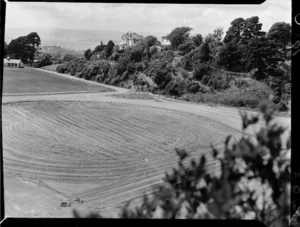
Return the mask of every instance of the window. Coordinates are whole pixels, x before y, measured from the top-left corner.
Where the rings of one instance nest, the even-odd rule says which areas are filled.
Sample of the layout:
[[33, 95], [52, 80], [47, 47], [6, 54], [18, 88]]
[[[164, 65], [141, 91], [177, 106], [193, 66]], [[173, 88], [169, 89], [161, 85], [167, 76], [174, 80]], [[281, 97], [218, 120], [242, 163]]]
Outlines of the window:
[[8, 66], [10, 66], [10, 63], [8, 63]]

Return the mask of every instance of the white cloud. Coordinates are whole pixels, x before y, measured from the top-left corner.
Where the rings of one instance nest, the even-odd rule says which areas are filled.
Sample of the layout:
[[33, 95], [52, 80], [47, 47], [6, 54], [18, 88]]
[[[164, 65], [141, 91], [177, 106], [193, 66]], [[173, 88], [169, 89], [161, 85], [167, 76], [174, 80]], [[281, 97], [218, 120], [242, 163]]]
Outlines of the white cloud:
[[258, 15], [263, 25], [263, 30], [268, 30], [273, 23], [281, 21], [289, 22], [291, 15], [291, 4], [290, 0], [268, 0], [260, 6], [231, 5], [175, 4], [131, 4], [77, 3], [16, 3], [8, 2], [6, 23], [7, 27], [49, 27], [72, 28], [103, 29], [121, 31], [142, 31], [168, 33], [177, 26], [191, 26], [194, 33], [200, 33], [204, 35], [211, 32], [216, 28], [223, 26], [225, 33], [233, 19], [240, 17], [246, 18]]

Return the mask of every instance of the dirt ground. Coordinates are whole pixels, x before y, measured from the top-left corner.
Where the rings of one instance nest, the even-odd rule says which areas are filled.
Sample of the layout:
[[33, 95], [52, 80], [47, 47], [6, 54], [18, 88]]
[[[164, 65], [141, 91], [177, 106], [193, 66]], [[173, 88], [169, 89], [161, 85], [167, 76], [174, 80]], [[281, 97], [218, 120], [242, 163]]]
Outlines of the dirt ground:
[[[236, 137], [240, 136], [241, 120], [238, 112], [235, 108], [213, 107], [182, 102], [173, 102], [151, 94], [145, 95], [135, 94], [131, 91], [106, 85], [100, 85], [106, 88], [113, 88], [114, 92], [94, 93], [84, 93], [40, 95], [23, 95], [3, 96], [2, 113], [5, 201], [5, 217], [72, 217], [72, 210], [76, 209], [82, 212], [95, 211], [107, 216], [116, 216], [118, 209], [129, 199], [137, 198], [150, 191], [152, 186], [160, 183], [165, 171], [169, 171], [176, 164], [177, 158], [174, 151], [175, 147], [185, 148], [193, 157], [197, 157], [201, 154], [206, 154], [213, 170], [214, 165], [211, 161], [210, 144], [222, 146], [226, 135], [231, 134]], [[277, 121], [290, 127], [290, 118], [277, 117]], [[94, 83], [75, 78], [71, 78], [86, 85]], [[60, 202], [69, 202], [70, 206], [62, 207]], [[66, 78], [69, 76], [50, 72], [54, 75]], [[83, 203], [76, 201], [77, 197], [81, 199]], [[44, 74], [40, 69], [36, 73]]]

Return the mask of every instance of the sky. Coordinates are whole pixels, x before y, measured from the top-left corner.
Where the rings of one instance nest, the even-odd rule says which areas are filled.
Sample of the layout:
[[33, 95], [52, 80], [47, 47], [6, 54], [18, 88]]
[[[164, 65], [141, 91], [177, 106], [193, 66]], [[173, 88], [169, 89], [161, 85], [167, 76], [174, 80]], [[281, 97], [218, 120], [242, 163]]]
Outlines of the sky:
[[217, 28], [222, 28], [225, 33], [230, 25], [231, 21], [239, 17], [248, 18], [252, 16], [258, 16], [263, 25], [261, 30], [266, 31], [276, 22], [284, 22], [291, 23], [291, 0], [266, 0], [262, 5], [225, 5], [203, 4], [140, 4], [118, 3], [55, 3], [45, 2], [36, 3], [26, 2], [7, 2], [6, 23], [7, 28], [32, 27], [41, 28], [41, 27], [75, 29], [82, 29], [123, 31], [150, 32], [164, 34], [168, 34], [175, 28], [181, 26], [188, 26], [192, 28], [192, 34], [201, 34], [205, 36]]

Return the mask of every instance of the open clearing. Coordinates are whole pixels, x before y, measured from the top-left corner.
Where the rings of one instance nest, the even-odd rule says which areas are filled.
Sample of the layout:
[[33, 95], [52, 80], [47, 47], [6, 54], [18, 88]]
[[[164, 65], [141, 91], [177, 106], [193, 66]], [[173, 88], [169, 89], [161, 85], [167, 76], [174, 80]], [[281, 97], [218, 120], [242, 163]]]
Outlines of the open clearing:
[[64, 92], [100, 92], [111, 91], [111, 90], [95, 84], [93, 85], [69, 79], [55, 75], [49, 72], [45, 71], [41, 73], [35, 69], [29, 68], [20, 69], [16, 68], [4, 68], [3, 85], [3, 94], [28, 93], [41, 93]]
[[[40, 101], [9, 104], [3, 105], [3, 128], [4, 132], [3, 143], [5, 149], [4, 172], [5, 176], [10, 178], [27, 179], [39, 186], [46, 186], [62, 196], [62, 201], [78, 197], [87, 202], [83, 205], [91, 209], [100, 209], [118, 206], [129, 198], [138, 197], [150, 189], [151, 185], [160, 182], [165, 171], [170, 170], [177, 160], [174, 150], [175, 147], [185, 148], [190, 152], [198, 155], [202, 152], [210, 153], [209, 144], [220, 145], [227, 133], [235, 133], [235, 130], [211, 120], [190, 114], [185, 114], [174, 111], [139, 106], [94, 102], [77, 102]], [[55, 206], [60, 205], [59, 200]]]
[[[232, 108], [202, 106], [188, 103], [173, 102], [158, 98], [152, 99], [145, 99], [131, 95], [127, 98], [126, 89], [114, 88], [115, 92], [91, 93], [82, 94], [74, 92], [74, 94], [3, 96], [2, 116], [4, 170], [5, 204], [5, 217], [72, 217], [72, 208], [83, 212], [92, 211], [100, 212], [104, 215], [114, 216], [126, 200], [133, 198], [138, 198], [143, 194], [149, 192], [152, 186], [160, 183], [165, 171], [169, 171], [178, 162], [174, 151], [174, 147], [185, 148], [193, 156], [199, 157], [202, 152], [206, 154], [212, 171], [216, 166], [212, 163], [210, 145], [222, 146], [225, 137], [230, 133], [238, 137], [241, 121], [237, 110]], [[61, 202], [70, 202], [71, 207], [60, 207]], [[44, 71], [32, 70], [38, 75], [43, 75]], [[285, 123], [290, 124], [290, 118], [282, 118]], [[50, 77], [56, 78], [55, 73], [46, 74]], [[83, 203], [76, 202], [76, 198], [83, 199]], [[117, 97], [113, 97], [112, 94], [125, 94]], [[22, 73], [27, 73], [26, 69], [21, 69]], [[107, 88], [112, 86], [100, 85]]]

